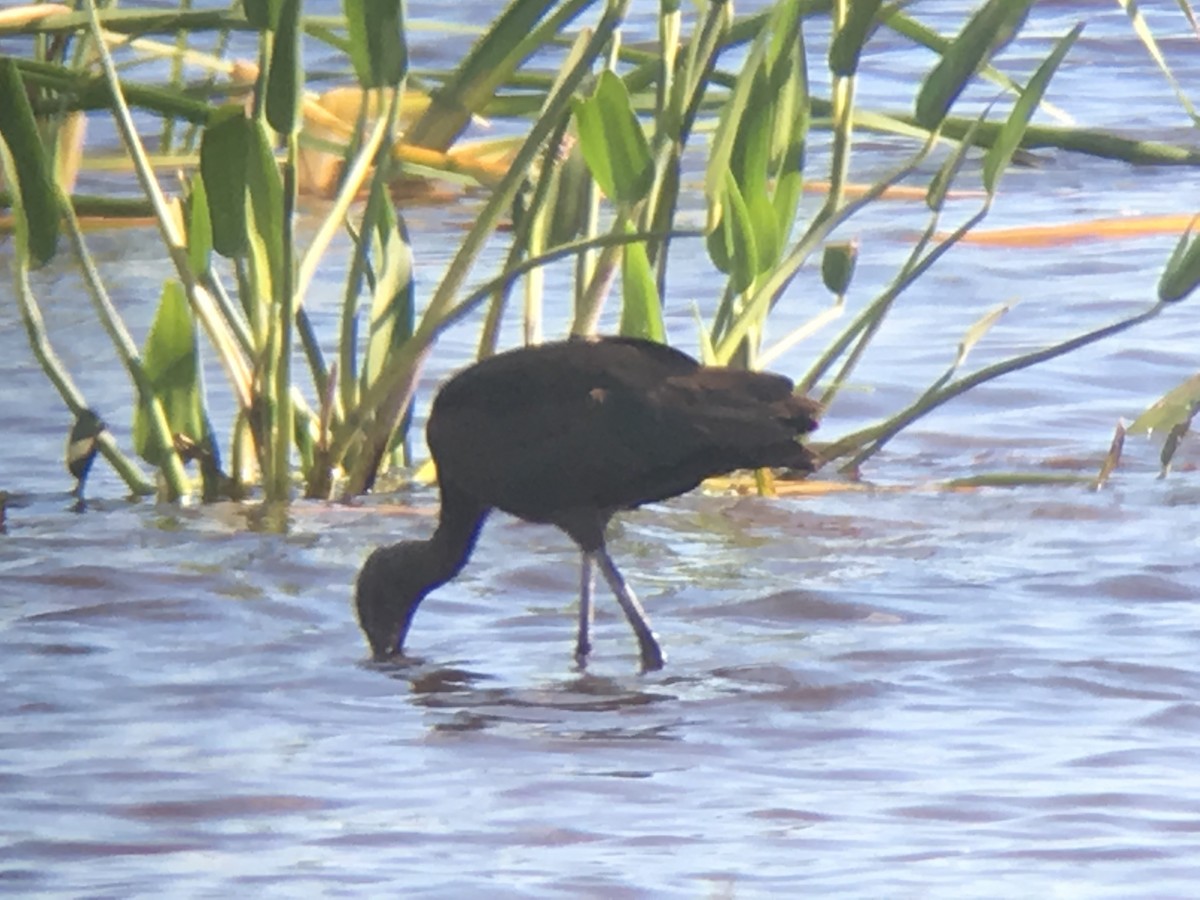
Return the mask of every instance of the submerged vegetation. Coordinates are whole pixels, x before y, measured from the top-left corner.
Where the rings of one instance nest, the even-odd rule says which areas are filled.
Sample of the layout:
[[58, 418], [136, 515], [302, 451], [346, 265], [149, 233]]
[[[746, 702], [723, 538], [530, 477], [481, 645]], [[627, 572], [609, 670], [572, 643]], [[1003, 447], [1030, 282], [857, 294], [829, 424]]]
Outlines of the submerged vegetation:
[[[929, 221], [888, 285], [835, 332], [799, 385], [833, 403], [901, 295], [987, 216], [1004, 173], [1024, 147], [1051, 146], [1146, 164], [1200, 166], [1197, 151], [1064, 127], [1030, 126], [1047, 86], [1084, 26], [1064, 32], [1029, 80], [1019, 85], [991, 62], [1020, 29], [1033, 0], [991, 0], [979, 6], [956, 36], [937, 35], [895, 3], [779, 0], [762, 11], [739, 17], [730, 2], [661, 1], [655, 10], [656, 42], [632, 45], [626, 38], [628, 0], [512, 0], [486, 28], [473, 32], [455, 69], [413, 70], [403, 0], [343, 0], [341, 16], [316, 15], [299, 0], [242, 0], [226, 11], [103, 8], [83, 0], [76, 7], [36, 3], [0, 17], [0, 41], [30, 52], [0, 58], [0, 165], [15, 238], [13, 286], [32, 349], [86, 436], [134, 492], [177, 498], [197, 492], [186, 466], [195, 460], [202, 497], [237, 496], [256, 483], [267, 500], [363, 493], [389, 464], [407, 463], [406, 437], [418, 371], [445, 327], [473, 316], [480, 324], [479, 356], [494, 353], [502, 321], [519, 316], [526, 341], [540, 341], [546, 317], [569, 319], [572, 334], [593, 333], [606, 302], [619, 303], [621, 333], [664, 340], [663, 304], [673, 251], [683, 241], [699, 241], [723, 280], [714, 313], [697, 327], [704, 362], [758, 368], [843, 315], [859, 248], [831, 234], [893, 191], [916, 192], [926, 203]], [[57, 358], [28, 275], [65, 248], [79, 265], [97, 314], [129, 376], [136, 400], [132, 451], [156, 473], [153, 478], [107, 431], [82, 428], [102, 416]], [[1189, 225], [1173, 224], [1181, 236], [1147, 310], [1043, 349], [964, 373], [967, 354], [1005, 310], [990, 310], [964, 334], [950, 366], [911, 406], [820, 449], [822, 462], [853, 473], [898, 432], [940, 404], [987, 380], [1047, 360], [1147, 321], [1200, 283], [1200, 244]], [[156, 316], [141, 348], [118, 313], [88, 252], [81, 216], [152, 216], [168, 259]], [[468, 185], [483, 197], [477, 216], [432, 291], [418, 295], [399, 193], [438, 183]], [[860, 57], [880, 28], [936, 51], [910, 116], [862, 109], [855, 99]], [[84, 114], [99, 110], [113, 115], [142, 198], [72, 196]], [[766, 324], [791, 281], [806, 267], [818, 267], [830, 297], [823, 311], [768, 343]], [[337, 334], [318, 336], [306, 309], [310, 285], [322, 264], [346, 271]], [[864, 187], [847, 181], [856, 130], [895, 135], [891, 173]], [[1200, 404], [1200, 388], [1192, 378], [1135, 424], [1180, 438]], [[237, 408], [232, 422], [214, 424], [201, 379], [201, 337], [221, 365]], [[959, 95], [978, 76], [994, 85], [999, 99], [975, 118], [953, 114]], [[565, 258], [574, 266], [572, 295], [551, 300], [543, 295], [543, 267]], [[304, 192], [328, 197], [305, 245], [297, 242], [297, 203]], [[462, 137], [477, 115], [508, 122], [510, 138], [468, 144]], [[699, 232], [679, 227], [681, 204], [701, 190], [707, 222]], [[949, 199], [974, 197], [975, 210], [949, 231], [940, 230]], [[469, 285], [481, 252], [503, 247], [503, 263]], [[1150, 32], [1131, 6], [1133, 28], [1174, 85]], [[806, 32], [818, 27], [833, 36], [823, 58], [810, 57]], [[801, 194], [820, 180], [825, 194], [816, 213], [802, 212]], [[325, 259], [337, 235], [349, 235], [349, 258], [330, 265]], [[828, 97], [812, 90], [818, 66], [827, 69]], [[683, 177], [685, 161], [703, 173], [699, 188]], [[176, 171], [185, 171], [178, 196], [163, 185]], [[317, 78], [304, 63], [319, 56], [326, 70]], [[963, 165], [976, 148], [984, 154], [979, 169]], [[158, 81], [138, 80], [147, 60]]]

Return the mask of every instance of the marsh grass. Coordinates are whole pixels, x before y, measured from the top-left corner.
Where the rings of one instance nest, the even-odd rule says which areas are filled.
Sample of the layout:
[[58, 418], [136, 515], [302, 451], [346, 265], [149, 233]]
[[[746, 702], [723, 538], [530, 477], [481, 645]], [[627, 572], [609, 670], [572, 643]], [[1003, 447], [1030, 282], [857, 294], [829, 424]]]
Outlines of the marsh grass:
[[[344, 0], [342, 16], [304, 16], [301, 0], [246, 0], [227, 11], [100, 9], [86, 0], [78, 10], [44, 4], [8, 11], [0, 20], [0, 37], [23, 36], [28, 53], [0, 60], [0, 153], [15, 239], [14, 292], [37, 360], [76, 417], [89, 410], [85, 392], [62, 367], [41, 318], [28, 273], [62, 251], [63, 234], [136, 396], [134, 453], [157, 474], [153, 480], [105, 430], [96, 447], [133, 490], [180, 498], [197, 492], [185, 465], [197, 459], [202, 497], [240, 495], [257, 484], [268, 501], [366, 492], [389, 466], [404, 462], [416, 377], [441, 332], [452, 323], [478, 318], [480, 356], [496, 351], [500, 324], [518, 315], [527, 342], [544, 337], [547, 303], [568, 302], [572, 333], [593, 333], [605, 304], [620, 303], [620, 332], [664, 340], [663, 305], [675, 245], [700, 239], [723, 280], [710, 321], [697, 319], [702, 357], [713, 364], [762, 367], [798, 342], [839, 325], [799, 382], [832, 406], [903, 294], [986, 218], [1006, 170], [1022, 147], [1050, 145], [1145, 163], [1197, 165], [1196, 151], [1064, 127], [1030, 125], [1047, 86], [1084, 26], [1067, 31], [1024, 85], [993, 66], [993, 57], [1022, 28], [1030, 0], [992, 0], [981, 5], [956, 36], [937, 35], [895, 3], [781, 1], [751, 16], [736, 17], [730, 3], [659, 3], [655, 46], [628, 46], [623, 32], [629, 0], [513, 0], [483, 29], [452, 70], [413, 72], [408, 53], [409, 23], [402, 0]], [[154, 217], [167, 258], [158, 313], [141, 349], [113, 308], [92, 263], [77, 212], [111, 211], [108, 198], [69, 197], [81, 111], [111, 113], [142, 194], [132, 212]], [[822, 460], [851, 474], [911, 422], [974, 386], [1111, 336], [1160, 314], [1200, 282], [1200, 249], [1188, 229], [1165, 267], [1157, 299], [1146, 311], [1033, 352], [968, 372], [968, 353], [1003, 317], [1003, 307], [985, 312], [949, 353], [950, 365], [911, 405], [820, 449]], [[474, 187], [484, 201], [440, 279], [426, 296], [415, 289], [413, 252], [393, 190], [415, 177]], [[859, 249], [833, 233], [898, 191], [924, 199], [928, 224], [886, 287], [845, 321]], [[856, 101], [859, 59], [881, 27], [937, 52], [909, 116], [862, 109]], [[334, 353], [328, 360], [305, 308], [308, 291], [339, 233], [350, 237]], [[771, 313], [797, 274], [818, 265], [830, 300], [807, 321], [767, 342]], [[902, 137], [890, 173], [868, 186], [848, 182], [856, 132], [866, 128]], [[219, 361], [238, 407], [232, 423], [212, 423], [197, 362], [202, 340]], [[704, 158], [705, 227], [699, 232], [679, 228], [684, 156]], [[977, 76], [993, 83], [1004, 100], [970, 120], [952, 114], [959, 94]], [[303, 191], [330, 198], [308, 245], [298, 246], [293, 223]], [[574, 261], [573, 289], [568, 298], [545, 297], [541, 269], [563, 258]], [[467, 144], [462, 135], [479, 116], [510, 119], [505, 141]], [[1188, 111], [1191, 105], [1134, 9], [1131, 24]], [[833, 38], [825, 58], [811, 58], [805, 30], [813, 17], [827, 18]], [[974, 197], [975, 210], [951, 231], [940, 228], [949, 197]], [[828, 130], [828, 164], [817, 173], [807, 151], [815, 129]], [[505, 248], [499, 272], [473, 276], [480, 254], [492, 244]], [[1154, 426], [1177, 429], [1196, 412], [1195, 396], [1168, 404], [1179, 416]], [[801, 195], [820, 180], [825, 197], [815, 214], [802, 213]], [[809, 78], [818, 65], [829, 70], [830, 96], [813, 96]], [[336, 70], [315, 79], [303, 63], [316, 52]], [[963, 174], [975, 147], [983, 149], [982, 182]], [[256, 59], [233, 59], [229, 48], [254, 40]], [[183, 191], [168, 193], [163, 180], [183, 168]], [[138, 131], [146, 112], [158, 117], [158, 134]], [[935, 151], [941, 164], [921, 185]]]

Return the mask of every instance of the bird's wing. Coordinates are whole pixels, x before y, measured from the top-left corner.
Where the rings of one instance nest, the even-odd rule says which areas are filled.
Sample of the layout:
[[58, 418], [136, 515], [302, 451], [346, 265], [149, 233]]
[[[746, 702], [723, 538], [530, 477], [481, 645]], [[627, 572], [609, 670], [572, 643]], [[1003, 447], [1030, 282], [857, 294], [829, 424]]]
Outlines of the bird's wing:
[[[663, 357], [645, 354], [636, 346], [599, 345], [605, 351], [581, 354], [569, 345], [557, 345], [564, 356], [544, 358], [542, 365], [517, 357], [505, 365], [499, 356], [451, 380], [436, 401], [429, 428], [429, 441], [441, 474], [486, 503], [533, 520], [554, 520], [554, 513], [571, 508], [617, 509], [667, 497], [689, 490], [708, 475], [744, 466], [801, 464], [792, 436], [808, 428], [788, 424], [792, 384], [784, 378], [701, 368], [686, 355]], [[772, 447], [779, 460], [762, 456]]]

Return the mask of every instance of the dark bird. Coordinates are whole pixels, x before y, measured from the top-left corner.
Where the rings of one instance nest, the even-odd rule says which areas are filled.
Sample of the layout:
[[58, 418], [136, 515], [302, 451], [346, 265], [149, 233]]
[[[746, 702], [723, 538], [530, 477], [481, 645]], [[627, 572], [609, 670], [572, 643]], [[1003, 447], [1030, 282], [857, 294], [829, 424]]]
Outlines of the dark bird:
[[429, 540], [403, 542], [373, 550], [358, 576], [355, 601], [359, 623], [377, 661], [401, 652], [417, 606], [432, 590], [455, 577], [466, 563], [489, 512], [494, 508], [531, 522], [558, 525], [582, 550], [581, 590], [576, 658], [582, 666], [591, 648], [593, 564], [598, 566], [636, 635], [644, 671], [662, 668], [664, 657], [645, 614], [605, 549], [605, 529], [614, 512], [686, 493], [708, 477], [738, 469], [784, 467], [811, 472], [816, 458], [796, 438], [816, 427], [817, 402], [794, 393], [792, 381], [780, 375], [701, 366], [694, 358], [664, 345], [637, 339], [607, 338], [569, 341], [512, 350], [477, 363], [447, 380], [434, 400], [427, 426], [427, 441], [437, 467], [441, 501], [438, 526]]

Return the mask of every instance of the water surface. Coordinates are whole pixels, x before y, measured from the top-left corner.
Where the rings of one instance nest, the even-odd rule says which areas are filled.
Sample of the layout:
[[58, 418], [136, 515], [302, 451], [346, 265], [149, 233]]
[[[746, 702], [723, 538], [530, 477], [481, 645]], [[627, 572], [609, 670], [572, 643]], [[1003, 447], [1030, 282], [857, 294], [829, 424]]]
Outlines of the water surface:
[[[584, 674], [571, 667], [577, 556], [562, 534], [496, 516], [465, 573], [421, 607], [404, 666], [369, 665], [349, 609], [350, 583], [369, 546], [429, 533], [437, 495], [425, 488], [350, 505], [298, 503], [280, 519], [233, 503], [181, 510], [125, 501], [119, 481], [98, 464], [88, 512], [72, 515], [60, 456], [69, 420], [31, 359], [12, 302], [0, 302], [0, 487], [15, 492], [0, 552], [0, 892], [30, 896], [453, 896], [756, 897], [804, 893], [869, 897], [1192, 897], [1200, 871], [1200, 607], [1198, 450], [1188, 444], [1172, 477], [1157, 481], [1156, 445], [1137, 439], [1103, 493], [1072, 487], [946, 492], [936, 482], [977, 472], [1098, 468], [1113, 428], [1194, 370], [1200, 329], [1189, 302], [1129, 335], [968, 394], [899, 438], [866, 469], [870, 490], [773, 500], [698, 493], [624, 517], [612, 535], [612, 552], [644, 599], [670, 657], [663, 673], [637, 675], [635, 645], [614, 604], [601, 594], [594, 664]], [[942, 372], [966, 326], [997, 302], [1020, 301], [971, 357], [981, 365], [1145, 308], [1173, 243], [1170, 237], [1030, 250], [961, 247], [907, 295], [821, 432], [832, 438], [894, 409]], [[1194, 174], [1040, 152], [1038, 168], [1012, 172], [990, 225], [1131, 213], [1194, 212]], [[1051, 96], [1084, 123], [1193, 142], [1180, 111], [1114, 8], [1099, 8]], [[37, 282], [54, 341], [120, 439], [128, 441], [129, 392], [68, 265], [59, 262]], [[144, 334], [163, 275], [162, 260], [144, 235], [117, 233], [90, 238], [131, 326]], [[922, 222], [920, 208], [892, 205], [849, 231], [864, 242], [853, 304], [884, 287]], [[863, 95], [882, 106], [905, 107], [895, 85], [928, 62], [882, 40], [867, 61]], [[681, 347], [695, 348], [692, 301], [712, 311], [711, 278], [698, 258], [671, 283], [670, 328]], [[470, 209], [411, 214], [425, 288]], [[1028, 68], [1070, 24], [1077, 4], [1043, 3], [1010, 58]], [[1194, 44], [1165, 4], [1144, 4], [1184, 79], [1197, 77]], [[421, 410], [444, 371], [467, 358], [476, 335], [472, 325], [449, 333], [422, 385]], [[780, 308], [780, 333], [824, 303], [816, 278], [801, 278]], [[341, 287], [331, 272], [312, 301], [317, 322], [331, 324]], [[864, 176], [891, 167], [888, 141], [858, 160]], [[947, 3], [916, 5], [932, 26], [954, 30]], [[815, 350], [803, 344], [775, 365], [799, 375]]]

